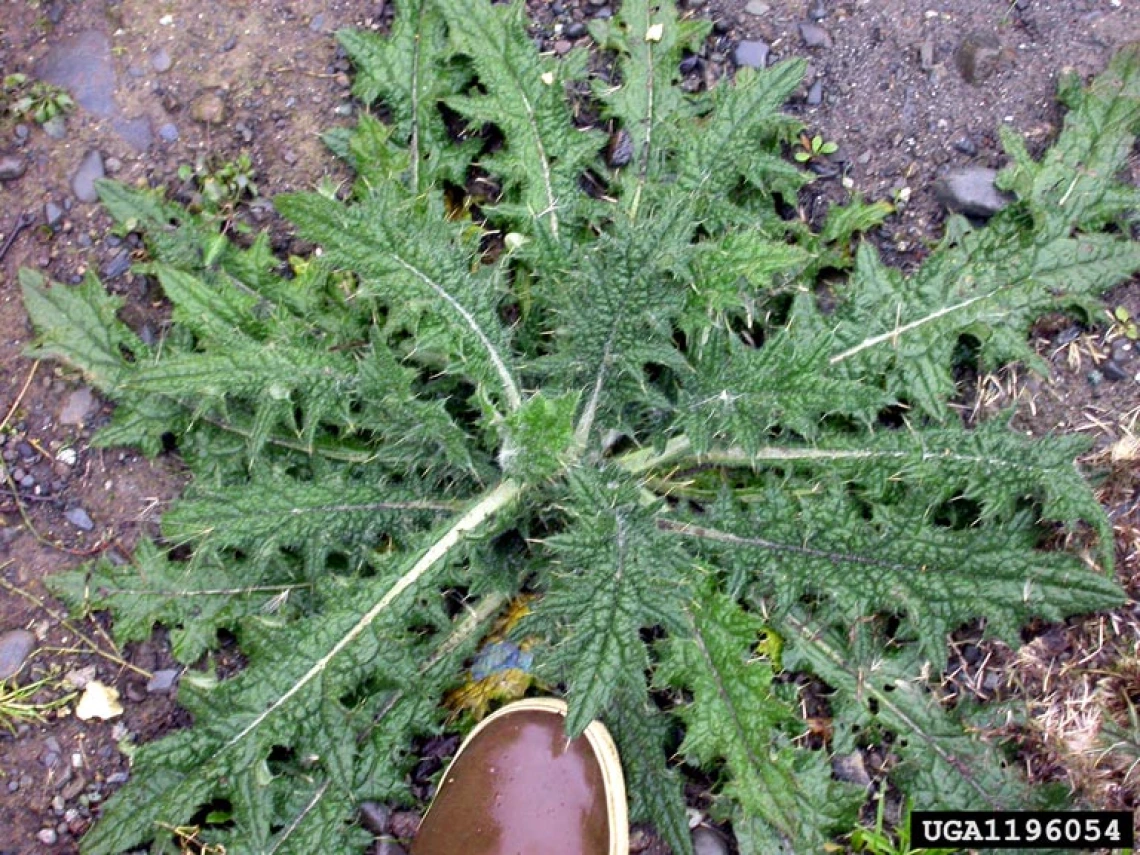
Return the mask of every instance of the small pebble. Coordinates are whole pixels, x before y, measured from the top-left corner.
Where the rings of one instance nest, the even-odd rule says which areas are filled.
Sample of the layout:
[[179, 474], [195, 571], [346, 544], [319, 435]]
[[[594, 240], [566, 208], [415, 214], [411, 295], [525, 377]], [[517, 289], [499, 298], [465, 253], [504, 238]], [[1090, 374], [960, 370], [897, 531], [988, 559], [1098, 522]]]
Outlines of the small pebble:
[[919, 50], [920, 67], [925, 71], [931, 70], [934, 66], [934, 43], [932, 39], [926, 39], [921, 44]]
[[175, 685], [179, 673], [177, 669], [163, 669], [155, 672], [146, 685], [146, 692], [152, 694], [166, 694], [171, 692]]
[[419, 815], [410, 811], [396, 811], [391, 814], [390, 821], [390, 834], [399, 839], [410, 839], [414, 837], [419, 829], [420, 821]]
[[964, 135], [953, 143], [953, 147], [959, 152], [969, 157], [973, 157], [977, 155], [978, 151], [977, 147], [971, 137]]
[[45, 828], [37, 832], [37, 837], [41, 843], [48, 845], [52, 845], [56, 843], [58, 839], [58, 834], [54, 828]]
[[160, 47], [151, 57], [151, 65], [154, 70], [159, 73], [163, 73], [169, 70], [172, 66], [172, 59], [169, 53], [165, 47]]
[[1119, 382], [1128, 379], [1129, 375], [1116, 361], [1110, 359], [1101, 364], [1100, 368], [1105, 378], [1111, 382]]
[[811, 20], [818, 21], [824, 19], [827, 14], [825, 0], [813, 0], [809, 8], [808, 15]]
[[823, 97], [823, 92], [822, 81], [817, 79], [810, 87], [806, 97], [806, 102], [808, 106], [818, 106], [822, 103]]
[[5, 155], [0, 158], [0, 181], [11, 181], [17, 179], [23, 175], [26, 170], [26, 161], [22, 156], [16, 155]]
[[830, 48], [832, 45], [832, 40], [828, 32], [822, 27], [817, 24], [810, 22], [800, 22], [799, 29], [804, 45], [808, 48]]
[[130, 252], [126, 250], [122, 250], [113, 257], [102, 269], [102, 277], [106, 280], [115, 279], [129, 271], [131, 264]]
[[376, 836], [381, 836], [388, 833], [391, 810], [385, 805], [375, 802], [367, 801], [360, 804], [361, 824]]
[[564, 55], [570, 51], [573, 46], [571, 41], [564, 39], [555, 40], [553, 47], [555, 53], [560, 56]]
[[114, 174], [120, 171], [122, 167], [122, 161], [115, 157], [108, 157], [105, 161], [105, 169], [108, 174]]
[[576, 21], [568, 25], [565, 30], [565, 35], [571, 39], [577, 39], [587, 34], [587, 28], [584, 23]]
[[92, 390], [88, 386], [84, 386], [71, 392], [60, 412], [59, 419], [60, 423], [66, 425], [77, 425], [82, 424], [85, 418], [92, 408], [95, 402]]
[[63, 210], [60, 206], [53, 202], [47, 202], [44, 207], [44, 215], [46, 224], [53, 230], [58, 229], [62, 222], [64, 214]]
[[698, 826], [691, 833], [694, 855], [729, 855], [728, 844], [720, 833], [708, 827]]
[[936, 197], [947, 209], [969, 216], [983, 219], [990, 217], [1009, 203], [1010, 197], [995, 188], [996, 170], [982, 167], [968, 167], [947, 174], [934, 183], [934, 192]]
[[760, 17], [768, 14], [770, 10], [769, 4], [760, 0], [749, 0], [744, 9], [745, 13], [753, 16]]
[[6, 632], [0, 635], [0, 680], [5, 680], [17, 674], [37, 645], [36, 636], [28, 630], [18, 629]]
[[178, 141], [180, 135], [176, 126], [172, 123], [165, 123], [158, 128], [158, 135], [162, 141], [168, 143], [173, 143]]
[[66, 121], [62, 115], [58, 115], [43, 123], [42, 128], [46, 135], [55, 140], [62, 140], [66, 135]]
[[15, 138], [22, 143], [27, 140], [30, 135], [30, 129], [26, 124], [20, 123], [15, 126], [14, 131]]
[[1093, 369], [1086, 375], [1087, 382], [1094, 388], [1100, 385], [1104, 379], [1104, 375], [1099, 370]]
[[87, 152], [73, 175], [71, 182], [72, 191], [78, 200], [84, 202], [93, 202], [98, 200], [98, 195], [94, 184], [105, 176], [104, 162], [100, 152], [94, 149]]
[[745, 40], [740, 43], [735, 50], [733, 56], [737, 66], [761, 69], [765, 67], [770, 50], [769, 46], [766, 42], [758, 40]]
[[110, 775], [106, 778], [106, 783], [110, 785], [120, 785], [126, 783], [129, 779], [129, 773], [125, 771], [117, 772]]
[[94, 524], [87, 512], [81, 507], [75, 507], [66, 511], [64, 515], [67, 520], [73, 525], [78, 528], [85, 531], [89, 531], [94, 528]]

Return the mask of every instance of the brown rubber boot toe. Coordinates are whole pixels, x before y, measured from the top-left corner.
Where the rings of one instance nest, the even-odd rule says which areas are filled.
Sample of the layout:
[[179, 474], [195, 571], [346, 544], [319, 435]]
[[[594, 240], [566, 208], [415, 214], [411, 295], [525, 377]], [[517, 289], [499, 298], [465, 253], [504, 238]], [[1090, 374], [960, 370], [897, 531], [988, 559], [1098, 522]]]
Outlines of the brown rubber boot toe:
[[595, 720], [578, 739], [567, 741], [564, 728], [566, 704], [558, 699], [526, 699], [504, 707], [480, 723], [465, 740], [441, 780], [438, 791], [412, 845], [412, 855], [625, 855], [628, 851], [628, 821], [623, 777], [616, 749], [605, 727]]

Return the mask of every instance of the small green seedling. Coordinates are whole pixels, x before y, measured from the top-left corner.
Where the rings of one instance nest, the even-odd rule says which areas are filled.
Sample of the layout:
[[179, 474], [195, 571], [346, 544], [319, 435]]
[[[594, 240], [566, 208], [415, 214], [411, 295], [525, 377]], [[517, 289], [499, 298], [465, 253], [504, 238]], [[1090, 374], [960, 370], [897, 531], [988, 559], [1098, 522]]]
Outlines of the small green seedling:
[[1112, 311], [1113, 326], [1112, 328], [1131, 341], [1136, 341], [1140, 335], [1136, 321], [1126, 307], [1119, 305]]
[[799, 141], [801, 148], [794, 153], [793, 157], [797, 162], [804, 163], [819, 160], [838, 151], [838, 144], [832, 141], [825, 141], [821, 135], [817, 134], [810, 138], [805, 134], [800, 134]]
[[30, 119], [41, 125], [74, 109], [76, 103], [67, 92], [59, 87], [39, 81], [31, 81], [24, 73], [14, 73], [5, 76], [2, 83], [3, 97], [6, 104], [5, 110], [21, 120]]
[[885, 790], [880, 790], [876, 797], [877, 808], [874, 828], [860, 827], [851, 834], [851, 846], [854, 851], [874, 855], [951, 855], [961, 850], [955, 849], [911, 849], [910, 844], [910, 822], [911, 806], [908, 799], [895, 832], [897, 839], [884, 828], [885, 812]]
[[231, 223], [236, 206], [241, 202], [258, 196], [258, 187], [254, 180], [255, 172], [248, 152], [243, 152], [234, 160], [217, 165], [204, 154], [200, 154], [193, 165], [183, 163], [178, 170], [178, 177], [185, 182], [192, 182], [200, 197], [200, 201], [191, 209], [197, 209], [209, 219]]

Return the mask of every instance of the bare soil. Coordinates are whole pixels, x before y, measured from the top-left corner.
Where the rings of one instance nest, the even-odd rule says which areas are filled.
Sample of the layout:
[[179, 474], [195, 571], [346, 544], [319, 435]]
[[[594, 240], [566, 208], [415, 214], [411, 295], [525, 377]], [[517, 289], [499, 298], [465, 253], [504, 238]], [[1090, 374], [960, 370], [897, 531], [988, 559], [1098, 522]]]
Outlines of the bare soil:
[[[77, 720], [72, 703], [0, 736], [0, 855], [73, 852], [102, 801], [129, 772], [127, 749], [186, 722], [169, 695], [146, 690], [150, 674], [174, 665], [163, 636], [118, 651], [106, 626], [93, 619], [69, 621], [41, 584], [44, 578], [102, 554], [124, 560], [139, 537], [148, 533], [187, 480], [176, 456], [145, 459], [131, 449], [92, 449], [90, 439], [111, 411], [75, 374], [23, 356], [32, 335], [18, 294], [17, 271], [29, 266], [67, 284], [94, 270], [127, 302], [122, 316], [139, 330], [164, 324], [162, 297], [148, 279], [120, 270], [135, 248], [108, 234], [109, 219], [97, 204], [77, 200], [71, 178], [86, 153], [97, 149], [115, 179], [169, 187], [172, 196], [191, 202], [194, 188], [178, 177], [178, 168], [203, 156], [215, 166], [249, 153], [260, 193], [235, 213], [250, 226], [271, 228], [277, 249], [290, 249], [291, 237], [265, 200], [282, 191], [311, 188], [321, 177], [346, 178], [318, 138], [321, 131], [351, 121], [350, 70], [331, 35], [342, 26], [384, 28], [392, 15], [391, 3], [338, 0], [313, 5], [293, 0], [203, 0], [194, 4], [132, 0], [0, 0], [0, 73], [56, 74], [61, 56], [80, 57], [81, 105], [58, 140], [31, 121], [0, 117], [0, 156], [17, 155], [27, 167], [22, 177], [0, 183], [0, 247], [24, 213], [36, 217], [0, 261], [0, 506], [0, 632], [30, 628], [40, 644], [14, 683], [52, 678], [36, 700], [59, 698], [93, 677], [119, 690], [125, 712], [111, 721]], [[1140, 4], [1127, 0], [773, 0], [766, 5], [733, 0], [689, 0], [686, 13], [709, 17], [716, 25], [700, 54], [685, 66], [685, 86], [696, 90], [731, 72], [740, 40], [763, 40], [773, 61], [799, 55], [811, 63], [807, 81], [788, 108], [814, 132], [841, 145], [822, 176], [800, 196], [800, 216], [811, 221], [852, 192], [894, 202], [899, 210], [873, 238], [892, 264], [917, 266], [939, 236], [945, 215], [931, 188], [941, 173], [965, 165], [1003, 166], [996, 129], [1008, 125], [1040, 152], [1057, 133], [1062, 114], [1053, 97], [1059, 72], [1069, 68], [1087, 79], [1104, 68], [1115, 47], [1140, 37]], [[1134, 754], [1101, 751], [1096, 736], [1105, 720], [1127, 721], [1128, 706], [1140, 697], [1140, 616], [1135, 601], [1114, 613], [1028, 629], [1020, 652], [989, 644], [974, 651], [966, 634], [948, 683], [980, 695], [1013, 698], [1029, 713], [1029, 724], [1015, 729], [1026, 768], [1036, 779], [1065, 781], [1094, 806], [1133, 808], [1140, 792]], [[1107, 294], [1099, 317], [1045, 319], [1034, 340], [1052, 369], [1044, 378], [1016, 368], [963, 380], [962, 408], [969, 419], [1016, 406], [1018, 428], [1033, 433], [1080, 431], [1093, 439], [1088, 465], [1102, 478], [1101, 496], [1116, 528], [1120, 576], [1132, 596], [1140, 592], [1140, 495], [1135, 438], [1140, 409], [1140, 357], [1107, 314], [1119, 305], [1140, 316], [1140, 281]], [[574, 25], [614, 9], [591, 0], [529, 1], [537, 43], [556, 54], [589, 41]], [[974, 67], [960, 54], [964, 39], [991, 46]], [[663, 851], [651, 833], [638, 832], [643, 851]], [[46, 222], [49, 203], [62, 211], [54, 226]], [[1140, 154], [1132, 160], [1132, 179], [1140, 184]]]

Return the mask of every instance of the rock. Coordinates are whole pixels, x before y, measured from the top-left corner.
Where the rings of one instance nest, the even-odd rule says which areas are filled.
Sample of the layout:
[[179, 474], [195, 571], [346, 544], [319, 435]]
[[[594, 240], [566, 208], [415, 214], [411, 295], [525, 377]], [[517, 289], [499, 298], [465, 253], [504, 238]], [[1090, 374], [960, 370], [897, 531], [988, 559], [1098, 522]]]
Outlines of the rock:
[[165, 47], [159, 47], [150, 58], [151, 66], [157, 73], [164, 73], [172, 67], [172, 59], [168, 51]]
[[977, 147], [971, 137], [964, 135], [953, 143], [953, 147], [959, 152], [969, 157], [973, 157], [977, 155], [978, 151]]
[[413, 839], [419, 829], [420, 819], [419, 814], [409, 811], [395, 811], [390, 818], [390, 834], [399, 839]]
[[98, 200], [98, 195], [94, 185], [96, 181], [105, 177], [104, 165], [102, 156], [98, 150], [93, 149], [87, 152], [73, 176], [71, 182], [72, 191], [77, 199], [84, 202], [93, 202]]
[[180, 136], [177, 127], [172, 123], [166, 123], [159, 127], [158, 132], [159, 137], [163, 142], [170, 143], [177, 142]]
[[136, 151], [145, 152], [150, 146], [153, 140], [153, 134], [149, 120], [144, 117], [132, 119], [117, 116], [112, 123], [112, 128], [116, 134]]
[[43, 130], [47, 136], [55, 140], [62, 140], [66, 135], [66, 121], [63, 115], [57, 115], [41, 125]]
[[213, 125], [221, 124], [225, 118], [225, 103], [223, 99], [217, 92], [209, 91], [197, 97], [190, 105], [190, 115], [193, 120], [202, 124]]
[[9, 631], [0, 635], [0, 680], [5, 680], [13, 676], [20, 671], [28, 657], [36, 647], [37, 641], [33, 633], [26, 630], [19, 629]]
[[934, 43], [933, 39], [929, 38], [922, 42], [919, 48], [919, 53], [920, 67], [925, 71], [930, 71], [934, 66]]
[[113, 175], [120, 171], [122, 167], [122, 163], [117, 157], [108, 157], [105, 161], [105, 169], [107, 173]]
[[35, 65], [35, 77], [46, 82], [66, 89], [80, 107], [100, 118], [109, 118], [119, 111], [114, 97], [115, 77], [111, 47], [107, 36], [100, 32], [92, 30], [82, 32], [71, 38], [55, 42], [44, 57]]
[[586, 25], [581, 22], [573, 22], [567, 26], [564, 32], [567, 37], [571, 39], [576, 39], [586, 35], [587, 31]]
[[811, 20], [818, 21], [826, 17], [827, 12], [825, 2], [825, 0], [813, 0], [809, 8], [808, 16]]
[[972, 85], [978, 85], [995, 72], [1002, 53], [1001, 44], [995, 34], [975, 31], [964, 36], [955, 51], [955, 64], [964, 80]]
[[14, 127], [14, 134], [18, 142], [22, 144], [30, 137], [30, 130], [27, 124], [19, 123]]
[[91, 410], [94, 404], [94, 394], [89, 387], [83, 386], [70, 393], [59, 415], [60, 424], [71, 425], [77, 425], [82, 424], [86, 416]]
[[770, 11], [769, 4], [760, 0], [749, 0], [744, 9], [745, 13], [758, 17], [766, 16]]
[[391, 810], [385, 805], [375, 802], [367, 801], [360, 804], [359, 811], [362, 825], [376, 836], [382, 836], [388, 833]]
[[66, 511], [64, 516], [71, 524], [84, 531], [89, 531], [94, 528], [94, 524], [87, 512], [81, 507], [76, 506]]
[[101, 273], [105, 280], [115, 279], [128, 271], [131, 265], [130, 252], [127, 250], [122, 250], [115, 255], [102, 269]]
[[809, 48], [830, 48], [832, 45], [832, 40], [828, 32], [822, 27], [815, 23], [809, 22], [801, 22], [799, 25], [800, 34], [805, 46]]
[[322, 32], [325, 25], [325, 17], [324, 13], [319, 13], [314, 15], [309, 24], [309, 29], [313, 32]]
[[757, 40], [746, 40], [739, 43], [734, 53], [734, 60], [738, 66], [760, 69], [764, 68], [771, 49], [766, 42]]
[[37, 832], [37, 839], [42, 843], [46, 845], [52, 845], [56, 843], [58, 839], [58, 835], [55, 829], [51, 828], [44, 828]]
[[554, 42], [553, 48], [555, 53], [560, 56], [564, 55], [570, 51], [572, 47], [572, 42], [566, 39], [559, 39]]
[[1119, 382], [1128, 379], [1129, 375], [1116, 361], [1110, 359], [1102, 363], [1100, 368], [1106, 380], [1112, 382]]
[[729, 848], [723, 836], [713, 829], [703, 826], [699, 826], [691, 832], [694, 855], [728, 855]]
[[179, 673], [177, 669], [162, 669], [154, 673], [146, 685], [146, 692], [152, 694], [169, 694], [175, 687]]
[[378, 840], [371, 851], [371, 855], [407, 855], [406, 850], [399, 843], [389, 839]]
[[49, 228], [58, 229], [62, 221], [64, 213], [62, 208], [54, 202], [47, 202], [44, 207], [44, 212], [45, 222]]
[[810, 87], [806, 97], [806, 104], [809, 106], [819, 106], [822, 102], [823, 98], [822, 81], [817, 79]]
[[948, 174], [935, 182], [934, 191], [936, 198], [949, 210], [972, 217], [984, 219], [998, 212], [1010, 202], [1011, 198], [997, 190], [994, 183], [997, 174], [996, 170], [983, 167], [968, 167]]
[[26, 162], [24, 158], [18, 155], [5, 155], [0, 157], [0, 181], [11, 181], [19, 178], [26, 172]]

